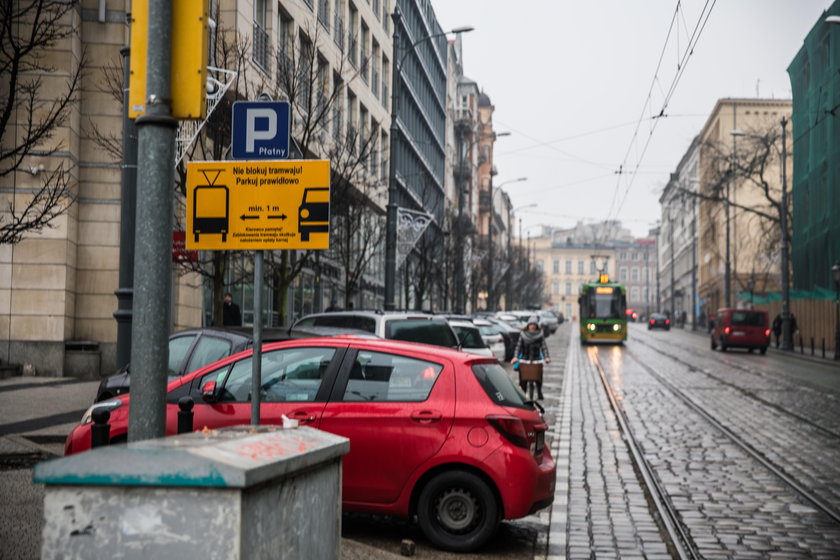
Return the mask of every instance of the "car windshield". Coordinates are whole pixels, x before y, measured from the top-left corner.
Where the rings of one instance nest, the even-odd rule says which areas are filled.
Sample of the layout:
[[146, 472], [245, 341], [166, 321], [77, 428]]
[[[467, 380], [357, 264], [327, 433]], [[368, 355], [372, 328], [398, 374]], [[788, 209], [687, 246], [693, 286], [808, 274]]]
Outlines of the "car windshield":
[[456, 348], [458, 344], [454, 333], [447, 323], [440, 321], [432, 321], [425, 319], [396, 319], [386, 322], [385, 338], [406, 341]]
[[487, 395], [493, 402], [502, 406], [507, 406], [528, 409], [534, 408], [526, 400], [525, 396], [517, 386], [512, 381], [503, 367], [497, 362], [495, 363], [487, 363], [475, 364], [472, 368], [477, 380], [484, 390]]

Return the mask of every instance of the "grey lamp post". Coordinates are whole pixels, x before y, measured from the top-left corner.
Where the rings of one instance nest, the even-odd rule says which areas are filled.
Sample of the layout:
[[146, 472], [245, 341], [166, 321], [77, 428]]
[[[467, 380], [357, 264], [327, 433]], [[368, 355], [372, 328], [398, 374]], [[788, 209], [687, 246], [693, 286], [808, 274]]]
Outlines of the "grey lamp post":
[[834, 360], [840, 360], [840, 261], [836, 261], [831, 270], [835, 289], [835, 346]]
[[[780, 204], [779, 221], [781, 232], [781, 253], [780, 257], [782, 304], [781, 311], [782, 331], [781, 350], [793, 350], [793, 333], [791, 327], [790, 302], [789, 252], [788, 217], [787, 186], [787, 163], [786, 128], [789, 121], [783, 116], [780, 122], [782, 128], [781, 141], [781, 172], [782, 178]], [[743, 131], [734, 130], [730, 132], [734, 136], [748, 136]]]
[[[494, 199], [494, 189], [491, 176], [490, 191], [490, 215], [488, 225], [488, 273], [487, 271], [488, 281], [487, 311], [492, 311], [495, 306], [495, 295], [493, 267], [494, 263], [493, 230], [493, 225], [495, 220]], [[505, 181], [494, 188], [498, 190], [504, 185], [512, 183], [526, 181], [528, 177], [521, 177], [516, 179]], [[501, 133], [496, 136], [509, 135], [509, 133]]]
[[393, 56], [394, 66], [392, 72], [390, 144], [388, 196], [386, 219], [385, 305], [385, 310], [395, 310], [395, 299], [397, 227], [398, 187], [396, 177], [397, 138], [399, 131], [397, 116], [401, 70], [404, 59], [421, 43], [431, 39], [451, 33], [459, 34], [473, 31], [473, 27], [459, 27], [447, 32], [436, 33], [420, 38], [408, 47], [400, 59], [399, 54], [401, 16], [396, 8], [392, 16], [394, 25], [393, 46]]
[[747, 285], [750, 293], [750, 307], [754, 309], [754, 290], [756, 282], [754, 277], [750, 276], [747, 281]]

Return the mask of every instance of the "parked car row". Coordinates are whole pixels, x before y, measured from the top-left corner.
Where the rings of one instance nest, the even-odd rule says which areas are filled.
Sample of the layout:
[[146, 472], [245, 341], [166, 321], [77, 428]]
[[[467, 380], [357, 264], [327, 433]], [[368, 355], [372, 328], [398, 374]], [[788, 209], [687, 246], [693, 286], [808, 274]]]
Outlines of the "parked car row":
[[[556, 467], [544, 438], [548, 427], [533, 401], [528, 401], [496, 359], [442, 346], [458, 345], [449, 322], [443, 318], [410, 317], [405, 321], [381, 321], [381, 333], [393, 338], [413, 332], [445, 344], [433, 345], [371, 337], [367, 322], [355, 325], [360, 334], [316, 338], [312, 337], [264, 344], [261, 358], [260, 423], [281, 425], [283, 416], [350, 439], [350, 451], [342, 460], [342, 500], [344, 509], [415, 518], [425, 536], [440, 549], [471, 552], [486, 543], [502, 519], [522, 518], [553, 502]], [[177, 433], [178, 400], [189, 395], [195, 403], [193, 426], [198, 429], [250, 424], [252, 380], [252, 348], [247, 349], [170, 380], [166, 397], [166, 434]], [[125, 394], [94, 404], [66, 440], [65, 455], [89, 450], [91, 443], [91, 420], [95, 408], [109, 410], [112, 442], [126, 441], [131, 395]], [[194, 353], [200, 337], [189, 344]], [[325, 328], [313, 323], [306, 328]]]

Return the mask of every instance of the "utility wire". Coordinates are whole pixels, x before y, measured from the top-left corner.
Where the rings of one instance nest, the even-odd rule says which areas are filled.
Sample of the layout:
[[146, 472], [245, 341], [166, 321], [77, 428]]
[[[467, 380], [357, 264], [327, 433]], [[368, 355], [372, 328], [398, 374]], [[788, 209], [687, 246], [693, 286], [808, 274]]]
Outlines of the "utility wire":
[[[619, 204], [615, 205], [618, 195], [625, 166], [631, 150], [636, 141], [639, 129], [644, 119], [645, 111], [650, 103], [652, 90], [657, 81], [663, 57], [681, 7], [680, 1], [678, 0], [674, 15], [671, 21], [663, 50], [660, 56], [651, 86], [635, 131], [627, 150], [624, 161], [618, 171], [618, 177], [613, 200], [606, 221], [609, 222], [613, 216], [618, 216], [625, 202], [636, 177], [642, 160], [648, 148], [659, 119], [666, 116], [665, 112], [685, 71], [689, 59], [707, 24], [717, 0], [707, 0], [698, 19], [688, 43], [678, 65], [678, 70], [671, 83], [659, 113], [654, 117], [653, 124], [625, 188], [624, 193]], [[602, 241], [606, 242], [607, 232], [605, 228]]]

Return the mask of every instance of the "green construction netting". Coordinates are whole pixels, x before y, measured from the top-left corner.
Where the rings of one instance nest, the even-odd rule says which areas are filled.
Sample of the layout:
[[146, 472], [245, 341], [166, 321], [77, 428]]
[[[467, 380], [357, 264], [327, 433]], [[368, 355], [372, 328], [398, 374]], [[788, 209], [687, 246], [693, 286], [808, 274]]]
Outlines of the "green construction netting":
[[[835, 300], [835, 292], [820, 287], [816, 287], [811, 291], [792, 289], [790, 291], [790, 300]], [[782, 296], [781, 292], [769, 292], [761, 294], [750, 294], [750, 292], [740, 292], [736, 295], [742, 299], [756, 303], [765, 303], [782, 300]]]

